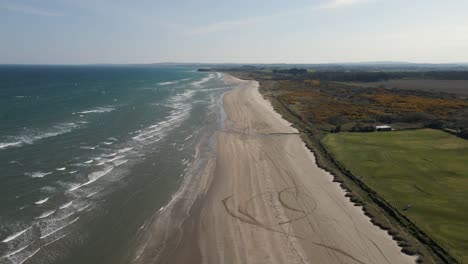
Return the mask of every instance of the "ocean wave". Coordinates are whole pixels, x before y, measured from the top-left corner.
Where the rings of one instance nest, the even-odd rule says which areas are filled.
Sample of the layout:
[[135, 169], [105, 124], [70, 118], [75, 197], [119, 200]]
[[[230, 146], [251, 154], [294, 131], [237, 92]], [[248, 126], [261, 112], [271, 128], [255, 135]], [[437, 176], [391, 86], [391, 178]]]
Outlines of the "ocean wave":
[[62, 123], [54, 125], [47, 129], [42, 130], [40, 129], [26, 129], [26, 131], [16, 136], [8, 136], [6, 142], [0, 142], [0, 150], [9, 148], [14, 147], [18, 147], [22, 146], [26, 144], [32, 144], [37, 141], [43, 139], [52, 137], [71, 132], [71, 131], [80, 127], [80, 126], [74, 123], [70, 122], [71, 123]]
[[119, 153], [115, 152], [113, 153], [100, 155], [103, 157], [107, 158], [112, 157], [118, 154]]
[[114, 166], [118, 167], [119, 166], [124, 164], [128, 162], [128, 160], [117, 160], [113, 162]]
[[72, 205], [73, 201], [69, 202], [60, 206], [59, 209], [63, 209], [67, 208]]
[[47, 211], [42, 214], [41, 215], [36, 218], [39, 219], [45, 218], [53, 214], [54, 212], [55, 214], [55, 210], [49, 210], [51, 211]]
[[212, 73], [210, 74], [206, 77], [202, 78], [201, 80], [197, 81], [191, 83], [192, 85], [198, 88], [202, 87], [202, 83], [203, 84], [209, 81], [214, 78], [215, 78], [215, 74]]
[[123, 148], [118, 150], [118, 153], [124, 153], [129, 151], [133, 149], [132, 147], [126, 147], [128, 148]]
[[176, 84], [180, 81], [169, 81], [167, 82], [162, 82], [158, 83], [158, 85], [162, 86], [173, 85], [171, 84]]
[[65, 215], [60, 217], [61, 218], [56, 218], [55, 221], [61, 221], [68, 218], [76, 213], [74, 212], [72, 212]]
[[95, 160], [90, 159], [92, 160], [89, 160], [84, 162], [85, 164], [89, 164], [93, 162]]
[[[188, 90], [178, 94], [169, 99], [167, 103], [168, 106], [173, 108], [170, 113], [166, 120], [163, 120], [140, 131], [136, 136], [131, 138], [136, 141], [141, 142], [145, 145], [147, 144], [151, 144], [158, 141], [164, 137], [170, 130], [178, 126], [181, 122], [187, 118], [192, 108], [192, 104], [188, 101], [192, 98], [196, 91], [192, 90]], [[148, 140], [156, 138], [155, 140], [148, 141]]]
[[91, 205], [92, 204], [88, 204], [82, 207], [77, 209], [77, 212], [80, 212], [90, 207]]
[[59, 167], [61, 168], [56, 168], [57, 171], [65, 171], [66, 169], [66, 167]]
[[91, 173], [88, 177], [89, 180], [87, 182], [74, 186], [67, 191], [74, 191], [80, 188], [88, 185], [94, 182], [100, 178], [106, 175], [114, 169], [114, 167], [112, 166], [104, 170]]
[[4, 243], [10, 242], [11, 241], [15, 239], [25, 233], [30, 229], [32, 228], [30, 227], [27, 228], [23, 230], [13, 234], [9, 236], [3, 240], [1, 241]]
[[79, 148], [89, 150], [93, 150], [99, 147], [101, 145], [98, 145], [94, 146], [82, 146]]
[[9, 253], [8, 253], [5, 255], [1, 257], [0, 258], [8, 258], [17, 254], [21, 252], [30, 246], [32, 244], [28, 244], [28, 245], [22, 247]]
[[54, 239], [51, 241], [43, 245], [42, 247], [46, 247], [51, 244], [61, 239], [62, 239], [68, 235], [70, 233], [66, 233], [68, 234], [65, 234], [55, 239]]
[[126, 157], [124, 156], [117, 156], [113, 158], [105, 161], [106, 163], [110, 163], [122, 158]]
[[48, 201], [49, 199], [50, 198], [46, 198], [39, 200], [33, 203], [36, 205], [39, 205], [44, 203]]
[[93, 196], [98, 193], [100, 192], [98, 191], [94, 191], [96, 192], [93, 192], [87, 195], [86, 197], [88, 198]]
[[115, 110], [115, 108], [107, 106], [103, 107], [97, 107], [86, 110], [80, 112], [76, 112], [76, 114], [84, 114], [101, 113], [105, 113], [110, 112]]
[[24, 263], [31, 258], [41, 250], [41, 248], [39, 248], [33, 252], [25, 258], [18, 263], [18, 264], [22, 264]]
[[53, 231], [46, 234], [40, 236], [40, 239], [42, 239], [46, 238], [55, 233], [76, 222], [79, 218], [78, 216], [77, 218], [76, 218], [68, 223], [54, 230]]
[[35, 172], [31, 172], [25, 173], [25, 175], [33, 178], [42, 178], [48, 175], [52, 174], [52, 172], [44, 172], [39, 171]]
[[19, 141], [15, 141], [17, 142], [6, 142], [0, 143], [0, 149], [3, 149], [11, 147], [19, 146], [23, 144], [23, 142]]

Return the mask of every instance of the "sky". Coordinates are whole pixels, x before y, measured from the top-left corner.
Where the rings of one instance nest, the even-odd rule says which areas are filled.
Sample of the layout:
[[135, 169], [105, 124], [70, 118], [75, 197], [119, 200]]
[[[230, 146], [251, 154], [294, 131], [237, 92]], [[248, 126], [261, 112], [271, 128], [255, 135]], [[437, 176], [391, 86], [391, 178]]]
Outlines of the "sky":
[[468, 62], [468, 0], [260, 0], [85, 0], [0, 0], [0, 64], [65, 64], [191, 62], [214, 63], [316, 63], [398, 61], [428, 63]]

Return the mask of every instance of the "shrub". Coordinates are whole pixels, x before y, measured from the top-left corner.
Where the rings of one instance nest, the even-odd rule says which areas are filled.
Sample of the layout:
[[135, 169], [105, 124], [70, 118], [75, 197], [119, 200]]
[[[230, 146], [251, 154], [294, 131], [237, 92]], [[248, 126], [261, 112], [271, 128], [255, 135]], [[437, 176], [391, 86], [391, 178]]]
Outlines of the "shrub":
[[459, 132], [458, 136], [465, 139], [468, 139], [468, 129], [464, 129], [460, 132]]

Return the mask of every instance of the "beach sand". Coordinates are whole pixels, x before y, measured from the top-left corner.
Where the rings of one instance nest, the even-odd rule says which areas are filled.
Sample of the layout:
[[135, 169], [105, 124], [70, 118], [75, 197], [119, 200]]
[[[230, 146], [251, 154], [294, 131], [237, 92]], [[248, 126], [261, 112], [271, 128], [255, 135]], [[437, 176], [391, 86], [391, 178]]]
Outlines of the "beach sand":
[[356, 207], [345, 197], [345, 193], [327, 172], [317, 167], [313, 155], [305, 146], [295, 129], [277, 113], [258, 91], [258, 83], [253, 81], [244, 81], [225, 75], [226, 82], [239, 84], [238, 88], [226, 94], [224, 98], [224, 108], [227, 114], [225, 129], [216, 135], [216, 156], [203, 176], [205, 189], [190, 211], [173, 247], [163, 260], [157, 261], [163, 263], [344, 263], [415, 263], [415, 258], [403, 254], [397, 245], [386, 232], [373, 225], [360, 207]]

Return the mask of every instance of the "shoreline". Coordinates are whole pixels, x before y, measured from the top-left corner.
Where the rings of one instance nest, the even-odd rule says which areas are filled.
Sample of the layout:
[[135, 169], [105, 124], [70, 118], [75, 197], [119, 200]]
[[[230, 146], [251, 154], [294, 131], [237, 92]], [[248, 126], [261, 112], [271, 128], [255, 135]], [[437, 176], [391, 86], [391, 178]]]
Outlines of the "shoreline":
[[415, 263], [416, 258], [403, 254], [400, 248], [388, 233], [372, 224], [361, 208], [354, 205], [345, 195], [339, 184], [333, 181], [333, 176], [316, 165], [314, 155], [306, 147], [297, 130], [274, 110], [270, 103], [259, 94], [257, 82], [241, 80], [225, 74], [225, 80], [230, 83], [237, 83], [238, 87], [224, 95], [224, 109], [227, 115], [224, 129], [216, 134], [215, 158], [203, 174], [205, 188], [190, 211], [182, 227], [180, 242], [160, 263], [306, 263], [310, 261], [322, 263], [333, 263], [353, 260], [358, 263]]

